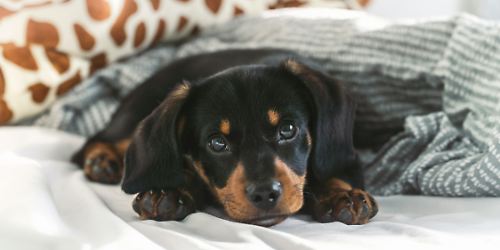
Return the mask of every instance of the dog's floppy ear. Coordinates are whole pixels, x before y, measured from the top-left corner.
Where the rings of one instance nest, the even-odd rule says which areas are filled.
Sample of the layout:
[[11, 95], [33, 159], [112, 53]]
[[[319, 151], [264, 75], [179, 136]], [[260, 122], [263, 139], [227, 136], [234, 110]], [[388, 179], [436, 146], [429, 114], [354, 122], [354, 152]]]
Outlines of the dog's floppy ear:
[[122, 188], [125, 192], [130, 194], [162, 188], [173, 188], [182, 186], [184, 182], [183, 175], [183, 152], [181, 152], [180, 138], [177, 127], [180, 114], [191, 90], [191, 85], [185, 81], [173, 89], [162, 103], [147, 117], [139, 124], [136, 130], [125, 156], [125, 175], [122, 184]]
[[313, 139], [313, 145], [309, 162], [310, 169], [318, 180], [325, 180], [349, 171], [349, 167], [356, 162], [356, 157], [353, 146], [353, 137], [354, 105], [353, 99], [341, 83], [326, 74], [293, 59], [289, 59], [282, 62], [282, 67], [301, 81], [309, 93], [311, 98], [312, 120], [310, 127]]

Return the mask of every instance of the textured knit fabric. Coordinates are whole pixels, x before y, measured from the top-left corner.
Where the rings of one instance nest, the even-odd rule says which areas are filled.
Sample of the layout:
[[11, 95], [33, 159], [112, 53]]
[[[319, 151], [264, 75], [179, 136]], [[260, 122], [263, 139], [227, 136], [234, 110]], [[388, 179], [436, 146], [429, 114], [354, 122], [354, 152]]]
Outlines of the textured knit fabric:
[[361, 136], [388, 141], [365, 166], [368, 190], [375, 194], [384, 195], [405, 193], [450, 196], [500, 196], [500, 25], [463, 15], [452, 18], [408, 23], [387, 23], [359, 13], [341, 12], [337, 10], [294, 10], [271, 12], [262, 17], [244, 18], [229, 24], [209, 31], [177, 48], [161, 47], [121, 64], [116, 65], [104, 70], [77, 88], [53, 107], [48, 113], [34, 121], [36, 125], [52, 127], [85, 135], [91, 135], [103, 127], [118, 104], [120, 98], [162, 65], [176, 58], [203, 52], [232, 48], [258, 48], [269, 47], [293, 50], [320, 63], [331, 75], [347, 84], [353, 90], [357, 103], [356, 134]]

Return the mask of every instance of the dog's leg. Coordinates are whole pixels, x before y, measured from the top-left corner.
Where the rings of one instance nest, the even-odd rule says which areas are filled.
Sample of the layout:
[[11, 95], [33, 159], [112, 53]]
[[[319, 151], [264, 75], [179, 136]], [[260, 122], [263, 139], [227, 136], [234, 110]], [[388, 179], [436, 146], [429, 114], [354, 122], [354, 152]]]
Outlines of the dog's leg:
[[[164, 98], [165, 92], [156, 90], [150, 85], [155, 83], [153, 79], [140, 86], [126, 97], [112, 117], [108, 125], [101, 131], [89, 139], [80, 150], [73, 155], [71, 161], [84, 169], [85, 175], [90, 180], [102, 183], [115, 184], [119, 183], [123, 174], [123, 157], [130, 142], [130, 138], [140, 121], [146, 117], [158, 104]], [[165, 87], [165, 91], [169, 88]]]
[[123, 176], [123, 157], [130, 143], [130, 138], [140, 121], [151, 112], [154, 107], [151, 103], [142, 104], [144, 97], [137, 95], [142, 93], [135, 91], [125, 100], [115, 113], [107, 127], [89, 139], [80, 150], [73, 155], [71, 161], [84, 169], [85, 176], [92, 181], [109, 184], [118, 184]]
[[378, 211], [378, 207], [376, 202], [370, 194], [363, 190], [358, 188], [354, 188], [348, 183], [337, 178], [330, 178], [327, 182], [312, 186], [305, 194], [306, 199], [304, 208], [306, 213], [310, 214], [315, 220], [323, 223], [337, 221], [350, 225], [355, 224], [365, 224], [370, 219], [376, 215]]
[[160, 189], [139, 193], [135, 198], [133, 202], [133, 210], [139, 215], [141, 219], [148, 219], [160, 221], [175, 220], [182, 220], [188, 215], [196, 211], [204, 208], [207, 196], [206, 189], [200, 179], [195, 176], [192, 170], [186, 170], [185, 172], [187, 183], [185, 187], [173, 189]]
[[126, 138], [115, 143], [103, 142], [90, 142], [82, 149], [83, 165], [84, 175], [90, 180], [101, 183], [111, 184], [115, 184], [119, 183], [123, 175], [123, 158], [129, 143], [130, 143], [130, 139]]

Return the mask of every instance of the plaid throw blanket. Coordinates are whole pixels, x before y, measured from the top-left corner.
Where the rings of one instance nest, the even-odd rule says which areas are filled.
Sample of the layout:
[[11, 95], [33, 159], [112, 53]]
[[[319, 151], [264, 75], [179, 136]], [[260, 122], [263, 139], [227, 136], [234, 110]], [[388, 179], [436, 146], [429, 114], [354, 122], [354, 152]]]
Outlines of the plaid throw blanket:
[[104, 126], [121, 98], [161, 66], [177, 58], [202, 52], [233, 48], [255, 48], [268, 47], [290, 49], [321, 63], [328, 72], [351, 87], [358, 101], [356, 130], [359, 136], [367, 136], [385, 143], [381, 148], [374, 148], [375, 157], [364, 157], [368, 190], [378, 195], [405, 194], [419, 194], [449, 196], [500, 196], [500, 25], [463, 15], [447, 19], [405, 23], [386, 23], [363, 14], [336, 10], [283, 10], [268, 13], [262, 17], [248, 17], [208, 31], [179, 47], [162, 46], [122, 63], [115, 64], [86, 81], [61, 100], [43, 115], [25, 123], [56, 128], [83, 135], [89, 136]]

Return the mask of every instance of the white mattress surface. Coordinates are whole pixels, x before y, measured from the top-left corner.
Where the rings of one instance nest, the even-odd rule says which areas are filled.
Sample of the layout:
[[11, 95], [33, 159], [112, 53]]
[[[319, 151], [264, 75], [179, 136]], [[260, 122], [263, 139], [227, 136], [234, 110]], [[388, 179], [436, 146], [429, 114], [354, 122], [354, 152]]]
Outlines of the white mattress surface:
[[325, 224], [316, 223], [306, 216], [294, 216], [271, 228], [267, 228], [231, 222], [203, 213], [194, 213], [181, 222], [140, 221], [131, 207], [133, 196], [124, 194], [118, 186], [100, 185], [86, 181], [81, 170], [68, 162], [69, 157], [83, 142], [83, 138], [61, 132], [37, 128], [1, 127], [0, 132], [0, 188], [2, 192], [0, 204], [0, 249], [206, 249], [344, 249], [500, 249], [500, 198], [453, 198], [410, 196], [376, 197], [381, 211], [369, 224], [357, 226], [348, 226], [337, 222]]

